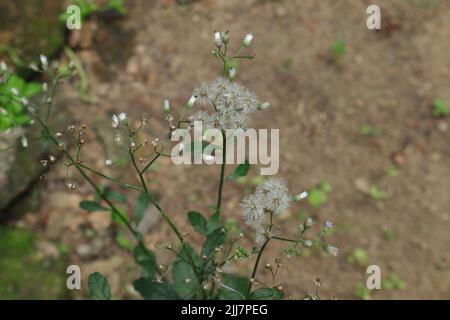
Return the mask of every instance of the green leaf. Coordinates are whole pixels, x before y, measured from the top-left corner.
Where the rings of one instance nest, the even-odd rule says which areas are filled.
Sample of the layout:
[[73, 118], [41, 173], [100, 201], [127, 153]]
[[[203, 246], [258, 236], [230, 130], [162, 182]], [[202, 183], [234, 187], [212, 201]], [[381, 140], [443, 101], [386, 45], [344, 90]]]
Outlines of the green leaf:
[[141, 277], [133, 282], [133, 285], [136, 291], [138, 291], [144, 299], [149, 300], [175, 300], [180, 299], [176, 292], [168, 283], [164, 282], [161, 283], [157, 282], [152, 278], [145, 277]]
[[220, 287], [219, 292], [219, 299], [229, 300], [244, 299], [246, 298], [247, 291], [250, 283], [247, 277], [244, 277], [226, 273], [222, 273], [222, 280], [223, 286]]
[[220, 217], [218, 212], [214, 213], [207, 221], [200, 212], [193, 211], [189, 211], [188, 214], [188, 219], [191, 224], [197, 232], [205, 236], [211, 235], [216, 230], [223, 227], [220, 221]]
[[25, 85], [23, 95], [27, 98], [29, 98], [35, 95], [40, 92], [42, 87], [41, 83], [35, 82], [30, 82]]
[[245, 160], [245, 163], [238, 165], [238, 166], [232, 174], [228, 176], [228, 179], [231, 180], [236, 180], [237, 178], [246, 176], [249, 170], [250, 166], [248, 160]]
[[93, 201], [82, 201], [79, 206], [83, 209], [90, 212], [99, 211], [108, 211], [110, 210], [102, 206], [98, 203]]
[[154, 253], [146, 248], [142, 245], [138, 244], [134, 249], [133, 255], [136, 262], [137, 263], [142, 267], [144, 272], [143, 275], [146, 277], [153, 277], [157, 271], [157, 266], [156, 257]]
[[123, 249], [130, 251], [132, 250], [132, 244], [130, 240], [126, 237], [124, 233], [120, 232], [118, 232], [115, 238], [117, 245]]
[[206, 226], [208, 234], [209, 235], [211, 234], [218, 229], [223, 227], [223, 226], [220, 220], [220, 216], [219, 212], [215, 212], [209, 219], [207, 222]]
[[221, 228], [208, 235], [208, 236], [203, 246], [201, 253], [201, 257], [205, 256], [209, 259], [214, 251], [216, 247], [217, 247], [221, 245], [225, 242], [226, 237], [226, 233]]
[[134, 217], [137, 225], [139, 225], [140, 222], [144, 216], [146, 208], [148, 207], [149, 203], [149, 199], [146, 193], [144, 192], [142, 192], [139, 196], [136, 203], [134, 210]]
[[111, 292], [110, 286], [106, 278], [101, 275], [100, 273], [96, 272], [91, 274], [90, 274], [88, 279], [89, 295], [91, 299], [98, 300], [111, 300], [112, 297]]
[[194, 228], [197, 232], [205, 236], [207, 236], [208, 235], [207, 222], [205, 218], [201, 215], [201, 213], [195, 211], [192, 211], [188, 212], [188, 219], [190, 223]]
[[198, 256], [193, 248], [187, 244], [183, 244], [178, 253], [179, 257], [180, 257], [185, 260], [190, 262], [190, 257], [193, 260], [195, 265], [199, 268], [201, 268], [203, 266], [203, 262], [201, 258]]
[[184, 299], [190, 299], [194, 297], [198, 290], [200, 284], [196, 276], [194, 268], [192, 265], [179, 257], [175, 261], [172, 266], [172, 270], [173, 286], [178, 295]]
[[250, 299], [255, 300], [279, 300], [283, 298], [283, 292], [279, 290], [276, 288], [262, 288], [252, 292], [250, 295]]
[[126, 202], [127, 199], [126, 195], [121, 194], [112, 190], [111, 188], [107, 187], [105, 187], [104, 192], [104, 194], [109, 200], [121, 202]]

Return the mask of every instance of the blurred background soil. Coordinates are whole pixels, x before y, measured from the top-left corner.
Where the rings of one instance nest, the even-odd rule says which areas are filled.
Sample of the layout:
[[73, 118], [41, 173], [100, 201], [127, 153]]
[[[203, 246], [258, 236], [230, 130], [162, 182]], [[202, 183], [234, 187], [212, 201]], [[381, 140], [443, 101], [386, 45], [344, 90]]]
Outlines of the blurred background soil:
[[[148, 136], [153, 139], [166, 132], [162, 104], [164, 99], [170, 99], [173, 108], [181, 108], [196, 85], [216, 79], [221, 64], [210, 55], [214, 30], [229, 30], [233, 50], [250, 31], [255, 36], [251, 48], [257, 58], [241, 63], [239, 80], [263, 101], [269, 101], [273, 108], [255, 115], [254, 128], [280, 128], [280, 177], [287, 179], [291, 193], [298, 193], [326, 182], [332, 188], [322, 205], [315, 207], [307, 202], [294, 206], [279, 218], [283, 233], [294, 235], [301, 220], [310, 215], [320, 225], [328, 218], [337, 226], [329, 241], [340, 249], [338, 257], [326, 256], [316, 249], [306, 250], [301, 257], [285, 257], [282, 252], [286, 245], [272, 242], [261, 263], [272, 263], [277, 256], [285, 261], [276, 281], [283, 286], [287, 298], [302, 298], [313, 290], [315, 278], [321, 279], [321, 298], [356, 299], [446, 299], [450, 298], [450, 149], [449, 118], [432, 117], [432, 102], [439, 98], [450, 104], [450, 3], [446, 1], [381, 0], [377, 1], [252, 0], [156, 1], [130, 0], [125, 2], [128, 13], [123, 17], [104, 15], [94, 16], [83, 23], [82, 31], [66, 34], [64, 41], [77, 55], [87, 75], [89, 96], [97, 98], [97, 103], [60, 103], [60, 107], [70, 109], [75, 124], [87, 124], [88, 134], [82, 155], [84, 161], [94, 167], [131, 182], [136, 182], [125, 161], [117, 168], [105, 167], [104, 160], [122, 157], [114, 143], [114, 133], [110, 126], [110, 115], [123, 111], [138, 124], [142, 117], [149, 119]], [[85, 279], [90, 272], [100, 271], [108, 277], [117, 298], [138, 298], [130, 285], [138, 272], [129, 252], [130, 236], [114, 226], [105, 212], [88, 213], [79, 208], [79, 201], [92, 199], [92, 191], [75, 173], [57, 165], [43, 182], [39, 180], [2, 212], [4, 218], [0, 243], [15, 240], [19, 231], [34, 239], [32, 245], [22, 244], [34, 252], [37, 271], [0, 267], [0, 298], [47, 298], [86, 297], [86, 280], [80, 293], [65, 290], [65, 265], [79, 264]], [[149, 186], [158, 193], [163, 207], [198, 245], [201, 239], [188, 224], [186, 213], [191, 209], [210, 214], [208, 206], [215, 202], [219, 168], [215, 166], [175, 166], [164, 158], [148, 177]], [[247, 178], [237, 182], [227, 181], [223, 201], [225, 219], [236, 219], [238, 227], [246, 231], [245, 247], [252, 247], [253, 233], [243, 227], [239, 201], [261, 181], [254, 167]], [[149, 219], [145, 227], [147, 244], [156, 251], [161, 263], [172, 257], [154, 246], [175, 240], [167, 226], [156, 218]], [[3, 270], [13, 270], [32, 278], [46, 270], [57, 278], [48, 282], [48, 292], [20, 290], [23, 279], [14, 280]], [[364, 290], [366, 265], [380, 265], [385, 287], [371, 292]], [[372, 3], [381, 5], [382, 31], [369, 31], [366, 27], [366, 7]], [[30, 254], [6, 255], [2, 249], [0, 266], [30, 259]], [[340, 40], [344, 41], [347, 53], [336, 60], [329, 47]], [[61, 95], [75, 96], [80, 82], [78, 78], [64, 85]], [[252, 263], [235, 262], [229, 270], [250, 275]], [[136, 195], [129, 193], [125, 208], [131, 213]], [[69, 179], [77, 184], [76, 191], [67, 191], [64, 184]], [[0, 33], [1, 41], [9, 41], [6, 27]], [[63, 53], [53, 53], [53, 59], [66, 59]], [[261, 271], [259, 281], [269, 281], [268, 275]]]

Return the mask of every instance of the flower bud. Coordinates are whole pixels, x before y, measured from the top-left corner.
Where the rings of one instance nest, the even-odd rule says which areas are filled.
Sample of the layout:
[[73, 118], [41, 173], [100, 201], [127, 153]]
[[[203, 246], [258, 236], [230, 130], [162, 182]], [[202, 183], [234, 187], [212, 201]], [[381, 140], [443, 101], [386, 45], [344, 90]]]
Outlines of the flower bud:
[[40, 60], [42, 65], [42, 69], [45, 70], [49, 69], [48, 68], [48, 60], [46, 56], [41, 54], [40, 56]]
[[271, 105], [269, 104], [271, 103], [266, 102], [258, 104], [257, 109], [261, 111], [270, 108]]
[[221, 33], [216, 31], [214, 34], [214, 38], [215, 44], [219, 49], [221, 47], [222, 43]]
[[306, 191], [303, 192], [299, 194], [295, 195], [294, 194], [293, 200], [297, 202], [302, 200], [306, 198], [308, 196], [308, 192]]
[[165, 99], [163, 103], [163, 111], [165, 114], [169, 114], [170, 112], [170, 104], [169, 100]]
[[327, 246], [325, 250], [328, 253], [334, 256], [337, 256], [338, 252], [338, 248], [331, 246]]
[[306, 248], [308, 248], [312, 246], [313, 242], [310, 240], [306, 240], [302, 241], [303, 246]]
[[307, 219], [304, 224], [304, 225], [306, 229], [310, 228], [313, 224], [313, 222], [311, 218], [307, 218]]
[[227, 32], [223, 32], [222, 35], [222, 40], [224, 44], [225, 42], [225, 44], [229, 42], [229, 31], [225, 31]]
[[253, 40], [253, 36], [250, 32], [250, 34], [247, 34], [243, 41], [242, 46], [244, 47], [248, 47], [252, 41]]
[[191, 109], [193, 106], [197, 98], [197, 95], [192, 95], [194, 96], [190, 96], [192, 97], [187, 101], [186, 106], [187, 109]]
[[229, 71], [229, 78], [231, 79], [235, 79], [236, 77], [236, 68], [230, 68]]
[[5, 73], [7, 71], [7, 67], [6, 63], [2, 60], [0, 62], [0, 72]]

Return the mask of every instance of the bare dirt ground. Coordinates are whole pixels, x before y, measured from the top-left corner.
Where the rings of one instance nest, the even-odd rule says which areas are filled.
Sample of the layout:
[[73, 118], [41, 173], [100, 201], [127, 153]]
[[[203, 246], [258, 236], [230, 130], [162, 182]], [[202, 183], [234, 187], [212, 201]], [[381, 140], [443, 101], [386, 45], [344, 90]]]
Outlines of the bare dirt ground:
[[[450, 103], [450, 2], [442, 1], [431, 7], [413, 1], [260, 1], [210, 0], [181, 5], [171, 1], [127, 1], [128, 14], [125, 18], [107, 23], [95, 20], [88, 23], [84, 36], [84, 48], [76, 50], [88, 74], [91, 94], [100, 98], [98, 105], [79, 104], [78, 120], [88, 125], [90, 132], [83, 154], [85, 161], [104, 170], [104, 160], [114, 155], [113, 133], [107, 128], [110, 114], [123, 111], [138, 121], [142, 116], [149, 118], [152, 137], [156, 137], [164, 125], [161, 107], [163, 99], [170, 99], [174, 107], [183, 105], [195, 86], [216, 77], [221, 65], [208, 54], [213, 47], [212, 34], [214, 30], [230, 30], [233, 45], [238, 45], [247, 32], [253, 32], [256, 59], [241, 65], [240, 81], [265, 101], [270, 101], [272, 109], [257, 115], [253, 123], [256, 128], [279, 128], [281, 144], [280, 177], [287, 179], [291, 191], [304, 191], [325, 180], [333, 187], [326, 203], [318, 209], [306, 205], [291, 208], [282, 218], [283, 232], [295, 233], [298, 223], [298, 213], [301, 208], [321, 224], [327, 218], [335, 222], [336, 230], [329, 240], [341, 250], [337, 259], [312, 250], [308, 256], [287, 258], [277, 281], [283, 285], [287, 297], [301, 298], [312, 290], [314, 279], [321, 278], [321, 298], [355, 299], [356, 284], [366, 282], [365, 267], [347, 262], [349, 257], [358, 247], [367, 253], [365, 264], [380, 265], [383, 279], [395, 274], [404, 281], [405, 288], [373, 292], [374, 299], [450, 299], [450, 196], [450, 149], [449, 118], [436, 119], [431, 116], [432, 101], [438, 97]], [[85, 274], [98, 269], [109, 277], [116, 295], [125, 298], [136, 297], [128, 285], [136, 271], [132, 266], [131, 256], [116, 245], [110, 223], [100, 216], [90, 217], [78, 207], [79, 200], [89, 199], [90, 189], [80, 183], [76, 191], [69, 194], [64, 188], [65, 169], [55, 169], [44, 183], [39, 183], [40, 208], [26, 214], [16, 222], [37, 230], [42, 241], [49, 246], [65, 242], [70, 248], [69, 261], [80, 265]], [[204, 166], [174, 166], [164, 159], [148, 181], [159, 195], [162, 204], [184, 231], [192, 233], [185, 214], [194, 209], [207, 213], [207, 205], [214, 203], [220, 168]], [[225, 217], [233, 217], [242, 222], [238, 203], [254, 185], [227, 182], [224, 195]], [[384, 30], [377, 32], [365, 28], [366, 8], [370, 2], [380, 4]], [[165, 224], [156, 223], [145, 237], [150, 247], [173, 238]], [[330, 60], [330, 44], [344, 38], [348, 53], [337, 63]], [[273, 243], [263, 258], [263, 263], [271, 262], [282, 253], [283, 246]], [[369, 124], [380, 132], [376, 138], [361, 135], [360, 127]], [[251, 264], [238, 262], [232, 267], [237, 272], [250, 274]], [[375, 186], [389, 195], [384, 199], [375, 199], [369, 193]], [[393, 165], [398, 166], [397, 175], [387, 173]], [[91, 238], [86, 230], [96, 229], [97, 235]], [[134, 177], [125, 172], [123, 176], [133, 181]]]

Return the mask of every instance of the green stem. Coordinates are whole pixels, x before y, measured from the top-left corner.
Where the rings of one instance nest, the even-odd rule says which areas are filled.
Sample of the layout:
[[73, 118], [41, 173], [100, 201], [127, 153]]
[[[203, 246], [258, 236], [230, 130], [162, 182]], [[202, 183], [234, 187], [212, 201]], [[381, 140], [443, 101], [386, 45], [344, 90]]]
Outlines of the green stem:
[[221, 207], [222, 196], [224, 180], [225, 173], [226, 159], [226, 139], [225, 132], [222, 130], [223, 151], [221, 168], [219, 186], [218, 194], [217, 207], [216, 212], [220, 213]]
[[[251, 278], [251, 280], [255, 278], [259, 264], [260, 260], [265, 249], [271, 238], [270, 234], [273, 226], [272, 220], [273, 222], [273, 213], [269, 211], [270, 215], [269, 229], [268, 231], [269, 235], [258, 253], [252, 273], [250, 280]], [[247, 298], [248, 298], [251, 292], [252, 286], [254, 281], [250, 281], [247, 292]]]
[[80, 163], [78, 163], [78, 166], [82, 167], [82, 168], [87, 170], [95, 174], [116, 184], [124, 188], [126, 188], [141, 192], [145, 191], [143, 189], [133, 185], [125, 183], [123, 183], [120, 181], [116, 179], [110, 177], [102, 173], [91, 168]]
[[276, 236], [272, 236], [272, 239], [276, 239], [277, 240], [289, 242], [296, 243], [300, 242], [301, 240], [290, 239]]

